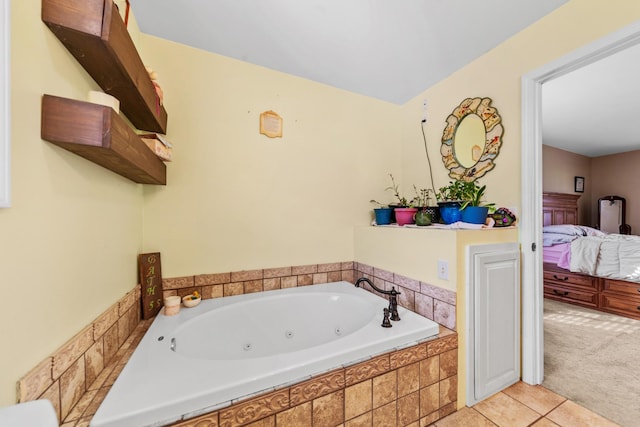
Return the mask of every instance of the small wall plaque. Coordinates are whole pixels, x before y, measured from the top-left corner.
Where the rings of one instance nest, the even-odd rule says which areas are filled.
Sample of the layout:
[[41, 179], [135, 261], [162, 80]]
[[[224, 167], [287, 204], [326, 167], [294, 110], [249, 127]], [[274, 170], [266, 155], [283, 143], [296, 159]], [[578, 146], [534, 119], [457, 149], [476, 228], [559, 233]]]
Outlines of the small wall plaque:
[[282, 133], [283, 121], [281, 117], [276, 113], [272, 111], [267, 111], [260, 114], [260, 133], [272, 138], [278, 137], [282, 137]]
[[155, 316], [159, 311], [162, 306], [163, 300], [162, 277], [161, 268], [160, 253], [147, 253], [138, 255], [138, 265], [141, 287], [142, 316], [145, 320]]

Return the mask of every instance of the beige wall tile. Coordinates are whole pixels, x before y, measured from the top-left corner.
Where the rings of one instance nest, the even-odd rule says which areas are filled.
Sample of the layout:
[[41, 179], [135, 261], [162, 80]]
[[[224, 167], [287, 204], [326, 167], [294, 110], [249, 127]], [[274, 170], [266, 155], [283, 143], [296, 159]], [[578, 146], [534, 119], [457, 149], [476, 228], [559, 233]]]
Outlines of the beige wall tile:
[[46, 390], [44, 392], [39, 398], [42, 399], [46, 399], [52, 402], [55, 411], [59, 422], [61, 421], [61, 404], [60, 387], [60, 383], [58, 379]]
[[330, 263], [318, 264], [317, 267], [317, 272], [319, 273], [328, 272], [339, 271], [342, 269], [340, 261], [335, 263]]
[[342, 271], [332, 271], [327, 273], [327, 283], [337, 282], [338, 281], [342, 281]]
[[348, 386], [367, 379], [372, 378], [385, 372], [390, 369], [390, 362], [389, 355], [385, 354], [376, 358], [347, 367], [345, 371], [345, 379]]
[[372, 380], [367, 380], [360, 383], [345, 388], [345, 419], [349, 420], [358, 416], [366, 412], [371, 411], [372, 407]]
[[288, 288], [297, 287], [298, 285], [298, 280], [297, 276], [292, 276], [288, 277], [283, 277], [281, 280], [281, 287], [284, 288]]
[[429, 319], [433, 320], [433, 298], [419, 293], [415, 293], [415, 311], [419, 314]]
[[301, 275], [297, 275], [297, 286], [305, 286], [312, 285], [313, 283], [313, 274], [305, 274]]
[[440, 361], [440, 380], [451, 376], [457, 374], [458, 360], [458, 353], [457, 349], [453, 349], [442, 353], [439, 355]]
[[274, 268], [264, 269], [263, 274], [263, 275], [265, 279], [272, 278], [291, 276], [292, 275], [291, 270], [293, 269], [289, 266], [289, 267]]
[[103, 336], [103, 354], [104, 362], [105, 366], [109, 364], [113, 359], [117, 352], [119, 348], [118, 343], [118, 325], [116, 322]]
[[119, 300], [118, 305], [118, 312], [119, 316], [123, 316], [135, 303], [140, 300], [136, 298], [137, 294], [136, 289], [135, 289], [127, 293], [124, 297]]
[[97, 390], [92, 390], [84, 393], [76, 405], [72, 409], [69, 414], [65, 417], [64, 422], [67, 423], [71, 421], [76, 421], [83, 417], [84, 413], [87, 408], [91, 403], [97, 394]]
[[228, 283], [224, 284], [224, 297], [228, 296], [239, 295], [243, 294], [244, 291], [244, 287], [242, 282], [239, 282], [235, 283]]
[[370, 411], [366, 413], [350, 420], [345, 422], [344, 425], [346, 427], [372, 427], [372, 412]]
[[116, 323], [119, 317], [118, 311], [119, 307], [119, 303], [115, 303], [101, 315], [93, 322], [94, 326], [94, 340], [98, 340], [104, 333]]
[[282, 278], [279, 277], [275, 278], [268, 278], [263, 280], [263, 287], [264, 291], [267, 291], [281, 289], [281, 279]]
[[396, 400], [390, 403], [375, 409], [372, 411], [373, 417], [373, 426], [378, 427], [376, 426], [394, 427], [397, 425], [397, 421]]
[[231, 282], [241, 282], [255, 280], [259, 280], [263, 279], [263, 270], [250, 270], [234, 272], [231, 272]]
[[434, 412], [437, 414], [440, 406], [440, 396], [439, 383], [436, 383], [429, 386], [420, 389], [420, 417], [425, 417]]
[[346, 281], [351, 283], [355, 283], [356, 278], [355, 280], [356, 275], [354, 271], [352, 270], [343, 270], [341, 273], [341, 280]]
[[291, 274], [294, 275], [302, 275], [313, 274], [318, 272], [318, 266], [314, 264], [314, 265], [293, 266]]
[[176, 427], [219, 427], [218, 416], [218, 412], [213, 413], [204, 415], [177, 423], [172, 426]]
[[52, 371], [53, 357], [49, 357], [41, 362], [21, 379], [18, 383], [18, 402], [24, 402], [34, 400], [38, 398], [45, 390], [51, 386], [53, 382]]
[[445, 379], [439, 382], [440, 388], [440, 406], [443, 406], [455, 401], [457, 398], [457, 375], [450, 377]]
[[246, 427], [275, 427], [275, 416], [273, 415], [268, 417], [267, 417], [257, 421], [247, 424], [246, 423]]
[[410, 394], [403, 397], [399, 398], [397, 402], [398, 422], [399, 426], [405, 426], [411, 423], [419, 420], [419, 392], [415, 392]]
[[419, 361], [411, 364], [404, 366], [398, 369], [398, 397], [401, 397], [416, 391], [420, 388], [420, 366]]
[[354, 264], [356, 264], [352, 261], [347, 261], [349, 262], [342, 262], [341, 265], [341, 270], [353, 270], [354, 268]]
[[306, 401], [312, 400], [319, 397], [344, 388], [345, 384], [345, 371], [341, 369], [339, 370], [330, 372], [307, 381], [291, 386], [290, 391], [290, 397], [291, 405], [298, 405]]
[[90, 403], [87, 407], [85, 411], [83, 416], [93, 416], [97, 412], [98, 408], [106, 396], [109, 390], [109, 387], [104, 387], [96, 390], [94, 399]]
[[377, 408], [396, 400], [398, 395], [397, 390], [397, 369], [376, 377], [372, 379], [373, 389], [373, 408]]
[[190, 287], [194, 286], [195, 282], [195, 276], [184, 276], [183, 277], [169, 278], [163, 279], [162, 282], [163, 290], [172, 290], [181, 288]]
[[335, 426], [344, 422], [344, 390], [340, 390], [330, 394], [313, 400], [313, 426]]
[[453, 334], [445, 337], [439, 338], [435, 340], [427, 342], [427, 352], [429, 357], [433, 356], [458, 347], [457, 334]]
[[456, 304], [456, 292], [442, 288], [435, 286], [422, 282], [420, 282], [420, 293], [449, 304], [454, 305]]
[[80, 357], [77, 361], [72, 364], [60, 377], [60, 385], [61, 415], [62, 419], [65, 419], [75, 404], [79, 401], [86, 389], [85, 374], [85, 368], [84, 357]]
[[232, 406], [219, 411], [219, 422], [221, 427], [229, 427], [259, 420], [263, 418], [274, 414], [289, 407], [289, 389], [276, 391]]
[[[194, 279], [196, 286], [219, 285], [231, 282], [231, 273], [227, 273], [207, 274], [196, 275]], [[181, 287], [186, 287], [185, 285]]]
[[401, 286], [401, 287], [409, 289], [413, 291], [420, 291], [420, 281], [406, 277], [398, 274], [394, 274], [393, 283], [397, 286], [395, 287]]
[[325, 271], [325, 273], [317, 273], [312, 275], [313, 279], [313, 284], [321, 284], [328, 283], [328, 275]]
[[439, 363], [440, 361], [439, 356], [436, 355], [420, 361], [420, 387], [424, 387], [435, 383], [440, 380], [440, 370]]
[[252, 280], [244, 282], [244, 292], [245, 294], [249, 293], [262, 292], [263, 290], [263, 283], [262, 279], [258, 279], [256, 280]]
[[402, 350], [398, 351], [391, 354], [390, 359], [390, 365], [392, 369], [394, 369], [420, 360], [426, 358], [427, 354], [426, 347], [425, 343]]
[[85, 370], [86, 376], [85, 380], [87, 385], [93, 384], [97, 377], [102, 372], [104, 368], [103, 347], [103, 342], [104, 341], [100, 340], [96, 342], [90, 347], [84, 355], [85, 361]]
[[448, 328], [452, 329], [456, 329], [456, 317], [455, 306], [447, 303], [442, 302], [438, 300], [434, 300], [434, 316], [433, 320], [443, 325]]
[[85, 328], [54, 353], [53, 358], [53, 378], [56, 379], [78, 359], [93, 343], [93, 323]]
[[396, 288], [401, 292], [398, 296], [398, 304], [403, 307], [415, 312], [415, 292], [407, 288]]
[[207, 299], [218, 298], [223, 297], [224, 293], [224, 287], [221, 283], [217, 285], [213, 285], [203, 286], [202, 289], [202, 297], [203, 299]]
[[310, 401], [276, 414], [276, 427], [312, 427], [312, 404]]

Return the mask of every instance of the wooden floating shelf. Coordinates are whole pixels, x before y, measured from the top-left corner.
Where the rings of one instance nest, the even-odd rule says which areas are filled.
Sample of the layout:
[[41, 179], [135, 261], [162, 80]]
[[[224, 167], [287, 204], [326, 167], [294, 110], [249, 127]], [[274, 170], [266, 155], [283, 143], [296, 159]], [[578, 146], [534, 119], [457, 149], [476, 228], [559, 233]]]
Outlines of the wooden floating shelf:
[[160, 102], [152, 82], [119, 13], [112, 0], [42, 0], [42, 20], [60, 40], [103, 90], [120, 101], [120, 108], [134, 126], [141, 130], [166, 134], [167, 114]]
[[41, 134], [42, 138], [108, 169], [137, 183], [166, 185], [166, 166], [146, 145], [124, 120], [110, 107], [48, 95], [44, 95], [42, 102], [42, 121]]

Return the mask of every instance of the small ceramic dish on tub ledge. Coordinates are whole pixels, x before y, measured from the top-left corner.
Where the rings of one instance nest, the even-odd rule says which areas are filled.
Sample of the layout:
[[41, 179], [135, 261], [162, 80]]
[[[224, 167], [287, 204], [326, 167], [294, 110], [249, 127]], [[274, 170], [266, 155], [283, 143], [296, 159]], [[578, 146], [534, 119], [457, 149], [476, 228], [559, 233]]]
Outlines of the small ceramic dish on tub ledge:
[[182, 298], [183, 305], [188, 308], [197, 306], [201, 301], [201, 295], [196, 291], [195, 291], [191, 294], [187, 295]]

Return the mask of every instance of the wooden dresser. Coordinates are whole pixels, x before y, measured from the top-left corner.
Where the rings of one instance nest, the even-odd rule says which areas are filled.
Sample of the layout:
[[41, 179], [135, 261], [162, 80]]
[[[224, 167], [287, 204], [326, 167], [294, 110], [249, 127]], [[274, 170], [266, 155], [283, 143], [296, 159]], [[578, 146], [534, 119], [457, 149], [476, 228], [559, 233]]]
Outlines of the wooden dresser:
[[552, 264], [544, 263], [544, 297], [550, 299], [573, 304], [640, 320], [640, 284], [632, 282], [595, 277], [583, 274], [570, 272]]

